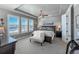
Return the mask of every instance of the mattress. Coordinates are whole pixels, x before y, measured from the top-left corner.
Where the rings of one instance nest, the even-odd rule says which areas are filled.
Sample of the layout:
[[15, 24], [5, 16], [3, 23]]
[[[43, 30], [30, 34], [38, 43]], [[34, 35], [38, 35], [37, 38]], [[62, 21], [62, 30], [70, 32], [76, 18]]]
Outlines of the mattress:
[[36, 30], [38, 31], [34, 31], [33, 34], [36, 34], [44, 32], [44, 36], [48, 36], [51, 37], [55, 35], [54, 32], [55, 31], [51, 31], [43, 30]]

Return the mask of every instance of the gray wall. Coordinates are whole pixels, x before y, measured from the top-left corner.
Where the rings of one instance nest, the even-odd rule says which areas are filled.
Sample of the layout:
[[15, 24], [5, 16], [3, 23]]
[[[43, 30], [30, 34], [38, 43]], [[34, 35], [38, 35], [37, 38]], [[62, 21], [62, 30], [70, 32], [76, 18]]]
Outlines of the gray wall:
[[47, 16], [45, 17], [43, 18], [45, 19], [37, 19], [39, 20], [38, 24], [40, 25], [38, 26], [43, 26], [45, 24], [49, 23], [53, 23], [53, 25], [61, 25], [61, 16], [54, 16], [56, 17], [52, 16], [54, 17]]

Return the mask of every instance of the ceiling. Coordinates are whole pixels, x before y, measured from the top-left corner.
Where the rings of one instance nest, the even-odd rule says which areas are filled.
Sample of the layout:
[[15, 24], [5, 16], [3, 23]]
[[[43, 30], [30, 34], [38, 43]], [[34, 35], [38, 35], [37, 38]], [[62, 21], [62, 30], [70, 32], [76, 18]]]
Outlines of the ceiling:
[[38, 16], [40, 12], [40, 10], [43, 10], [43, 13], [46, 14], [54, 16], [57, 16], [65, 13], [69, 6], [68, 4], [23, 4], [25, 5], [21, 5], [21, 6], [17, 8], [23, 11], [28, 12], [33, 15]]
[[12, 10], [20, 6], [20, 4], [0, 4], [0, 8], [11, 10]]
[[20, 10], [28, 13], [33, 15], [38, 16], [40, 12], [40, 10], [43, 10], [44, 13], [49, 15], [56, 16], [61, 15], [65, 13], [69, 6], [68, 4], [0, 4], [0, 8], [3, 8], [11, 10], [15, 10], [16, 8]]

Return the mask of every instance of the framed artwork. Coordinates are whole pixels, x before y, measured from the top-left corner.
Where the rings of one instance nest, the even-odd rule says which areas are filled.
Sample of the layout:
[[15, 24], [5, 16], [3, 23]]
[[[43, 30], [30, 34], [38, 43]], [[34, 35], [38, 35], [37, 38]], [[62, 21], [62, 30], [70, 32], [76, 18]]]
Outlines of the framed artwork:
[[76, 27], [79, 28], [79, 15], [77, 15], [76, 18]]

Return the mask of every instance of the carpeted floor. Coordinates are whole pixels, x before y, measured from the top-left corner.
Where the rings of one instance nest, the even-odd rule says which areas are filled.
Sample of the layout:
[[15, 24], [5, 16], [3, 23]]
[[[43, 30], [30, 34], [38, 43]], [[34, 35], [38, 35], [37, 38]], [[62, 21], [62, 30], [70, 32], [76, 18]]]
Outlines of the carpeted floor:
[[25, 39], [20, 40], [16, 43], [16, 47], [15, 54], [65, 54], [66, 44], [59, 38], [54, 38], [53, 42], [52, 43], [52, 44], [47, 43], [45, 42], [42, 47], [40, 44], [33, 42], [30, 43], [29, 38], [27, 38]]

